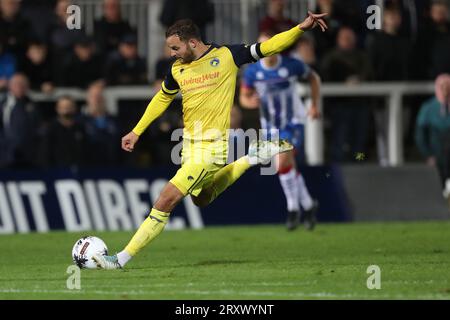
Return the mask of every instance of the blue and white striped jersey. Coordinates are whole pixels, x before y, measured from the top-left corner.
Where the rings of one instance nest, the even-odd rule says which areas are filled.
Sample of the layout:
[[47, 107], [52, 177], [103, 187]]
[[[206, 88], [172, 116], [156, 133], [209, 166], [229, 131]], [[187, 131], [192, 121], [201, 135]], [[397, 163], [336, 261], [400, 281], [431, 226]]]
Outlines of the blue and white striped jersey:
[[260, 111], [261, 125], [263, 129], [284, 129], [287, 125], [304, 124], [306, 119], [307, 111], [298, 94], [296, 88], [298, 79], [307, 77], [310, 72], [310, 68], [302, 61], [289, 57], [278, 55], [278, 63], [273, 67], [266, 67], [262, 59], [248, 67], [244, 72], [243, 81], [243, 85], [247, 87], [255, 89], [259, 96], [261, 101]]

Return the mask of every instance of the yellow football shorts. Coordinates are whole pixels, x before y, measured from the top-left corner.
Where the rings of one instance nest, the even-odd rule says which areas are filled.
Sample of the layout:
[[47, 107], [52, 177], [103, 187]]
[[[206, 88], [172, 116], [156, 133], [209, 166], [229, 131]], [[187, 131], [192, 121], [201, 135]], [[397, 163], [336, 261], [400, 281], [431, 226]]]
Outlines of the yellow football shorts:
[[182, 163], [181, 167], [170, 181], [174, 185], [185, 195], [190, 194], [194, 196], [198, 196], [204, 188], [208, 188], [212, 184], [214, 175], [217, 171], [224, 167], [226, 163], [228, 152], [228, 141], [199, 141], [184, 139], [183, 141], [182, 158]]

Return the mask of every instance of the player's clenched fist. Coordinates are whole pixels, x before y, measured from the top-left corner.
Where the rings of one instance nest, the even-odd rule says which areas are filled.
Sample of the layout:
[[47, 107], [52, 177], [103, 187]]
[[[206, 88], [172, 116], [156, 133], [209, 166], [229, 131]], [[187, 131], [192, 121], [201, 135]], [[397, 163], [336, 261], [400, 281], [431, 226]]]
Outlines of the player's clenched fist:
[[139, 138], [139, 136], [133, 132], [132, 131], [126, 135], [122, 138], [122, 149], [126, 151], [131, 152], [133, 151], [134, 147], [137, 142]]

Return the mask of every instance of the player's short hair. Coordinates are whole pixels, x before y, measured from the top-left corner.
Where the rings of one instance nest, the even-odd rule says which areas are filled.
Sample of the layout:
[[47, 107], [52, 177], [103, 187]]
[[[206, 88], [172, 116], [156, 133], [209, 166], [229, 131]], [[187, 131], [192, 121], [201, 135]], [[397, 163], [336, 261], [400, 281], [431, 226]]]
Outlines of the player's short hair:
[[180, 39], [182, 41], [187, 41], [191, 39], [194, 39], [201, 40], [201, 38], [200, 31], [198, 27], [192, 20], [188, 19], [183, 19], [176, 21], [173, 25], [168, 28], [166, 32], [166, 38], [171, 37], [169, 36], [177, 35]]

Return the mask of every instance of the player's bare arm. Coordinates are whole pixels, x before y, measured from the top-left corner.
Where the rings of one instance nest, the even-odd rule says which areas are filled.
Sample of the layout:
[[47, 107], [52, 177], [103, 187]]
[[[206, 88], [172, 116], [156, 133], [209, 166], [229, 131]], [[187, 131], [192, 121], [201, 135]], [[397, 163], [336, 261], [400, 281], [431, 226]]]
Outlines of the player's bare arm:
[[308, 115], [313, 119], [317, 119], [321, 116], [319, 108], [320, 90], [321, 81], [320, 77], [316, 72], [312, 70], [309, 74], [308, 76], [308, 80], [311, 88], [311, 105], [308, 111]]
[[240, 88], [239, 101], [241, 106], [246, 109], [258, 109], [260, 105], [260, 100], [258, 95], [255, 89], [247, 87], [243, 85]]

